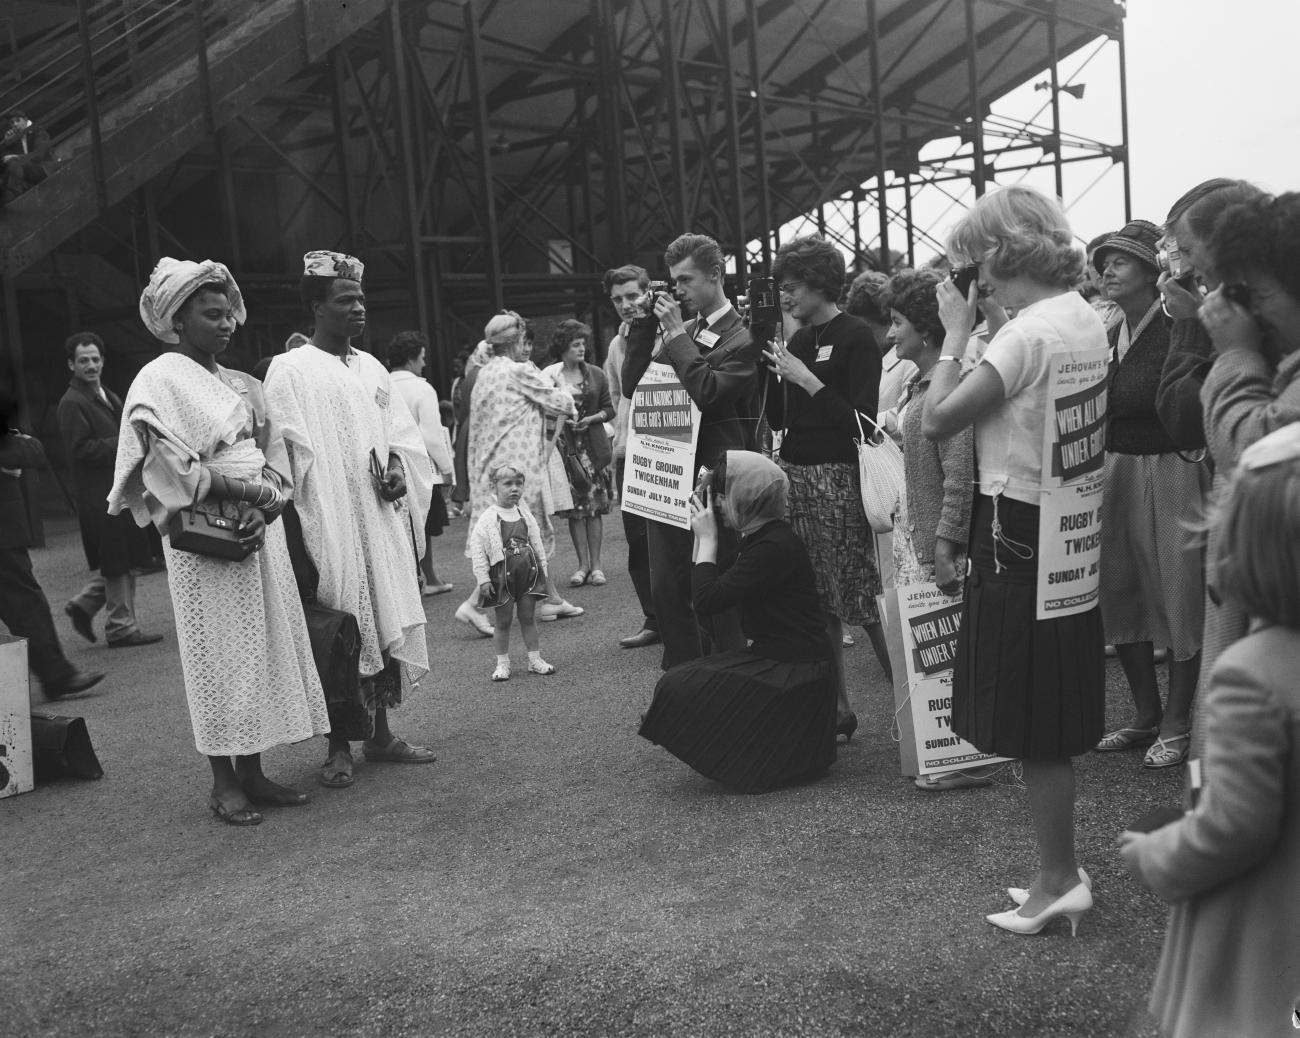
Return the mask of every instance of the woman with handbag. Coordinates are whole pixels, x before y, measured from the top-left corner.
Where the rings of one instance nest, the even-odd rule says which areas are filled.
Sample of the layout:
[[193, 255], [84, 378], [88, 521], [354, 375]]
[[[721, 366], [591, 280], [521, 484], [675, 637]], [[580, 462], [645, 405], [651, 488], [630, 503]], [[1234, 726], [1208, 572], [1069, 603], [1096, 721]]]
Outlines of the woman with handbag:
[[614, 455], [604, 424], [613, 420], [616, 414], [603, 369], [585, 361], [592, 342], [592, 330], [574, 319], [562, 322], [553, 334], [551, 352], [556, 361], [542, 370], [573, 396], [578, 415], [565, 421], [556, 440], [556, 448], [563, 452], [567, 479], [573, 499], [573, 507], [558, 514], [567, 518], [579, 565], [569, 581], [569, 587], [579, 587], [586, 583], [600, 587], [608, 583], [602, 567], [603, 516], [609, 512], [613, 496], [611, 467]]
[[840, 311], [837, 304], [845, 277], [845, 263], [839, 250], [819, 236], [809, 236], [788, 241], [777, 253], [772, 270], [784, 304], [788, 301], [793, 318], [807, 322], [785, 345], [776, 343], [764, 354], [781, 383], [768, 376], [765, 412], [772, 429], [785, 429], [778, 460], [789, 481], [789, 522], [806, 547], [812, 562], [835, 659], [837, 678], [837, 731], [849, 740], [858, 724], [849, 700], [843, 665], [844, 624], [864, 627], [888, 682], [892, 685], [892, 672], [876, 603], [882, 588], [873, 533], [863, 509], [859, 470], [854, 441], [861, 436], [855, 410], [873, 419], [877, 412], [882, 358], [868, 323]]
[[239, 288], [223, 264], [161, 259], [139, 303], [142, 320], [155, 337], [178, 346], [142, 368], [126, 396], [109, 512], [129, 509], [140, 526], [152, 521], [162, 532], [183, 672], [197, 749], [209, 757], [214, 783], [208, 806], [223, 822], [241, 827], [262, 822], [254, 806], [300, 806], [307, 795], [271, 781], [262, 771], [261, 754], [273, 746], [305, 740], [329, 731], [327, 712], [279, 515], [288, 490], [288, 457], [283, 441], [268, 423], [260, 382], [216, 363], [246, 315]]

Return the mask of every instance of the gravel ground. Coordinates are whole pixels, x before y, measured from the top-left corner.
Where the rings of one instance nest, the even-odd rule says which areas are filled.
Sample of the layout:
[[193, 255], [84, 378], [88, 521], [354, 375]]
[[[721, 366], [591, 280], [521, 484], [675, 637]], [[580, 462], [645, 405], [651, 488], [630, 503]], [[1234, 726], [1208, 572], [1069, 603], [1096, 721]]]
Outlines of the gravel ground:
[[[1181, 775], [1142, 770], [1139, 754], [1091, 755], [1079, 760], [1079, 856], [1094, 878], [1098, 904], [1072, 940], [1063, 921], [1037, 937], [1016, 937], [987, 925], [982, 915], [1009, 907], [1001, 888], [1029, 880], [1035, 862], [1026, 802], [1009, 769], [994, 788], [927, 795], [900, 777], [889, 725], [893, 701], [864, 637], [846, 654], [861, 729], [821, 781], [759, 797], [737, 796], [699, 776], [634, 733], [658, 675], [658, 650], [619, 650], [616, 639], [639, 626], [618, 517], [606, 522], [609, 586], [572, 592], [587, 616], [542, 626], [542, 649], [560, 673], [491, 684], [492, 646], [452, 620], [457, 593], [426, 600], [433, 671], [422, 692], [393, 716], [396, 731], [439, 752], [432, 767], [358, 764], [356, 784], [338, 792], [314, 784], [323, 739], [267, 754], [267, 773], [312, 792], [307, 808], [269, 812], [263, 826], [240, 830], [221, 825], [206, 809], [207, 765], [194, 753], [164, 575], [141, 579], [138, 608], [145, 626], [167, 634], [161, 645], [111, 652], [80, 641], [60, 614], [62, 601], [81, 583], [83, 561], [71, 522], [51, 523], [49, 549], [33, 553], [69, 653], [79, 665], [110, 670], [101, 694], [61, 703], [59, 712], [85, 715], [107, 776], [100, 782], [58, 782], [0, 803], [0, 1032], [11, 1035], [639, 1035], [1155, 1036], [1145, 1003], [1165, 927], [1162, 904], [1126, 878], [1112, 845], [1124, 821], [1179, 799]], [[467, 589], [462, 520], [435, 544], [439, 573]], [[1126, 719], [1127, 690], [1111, 663], [1110, 718]], [[556, 569], [573, 568], [567, 546]]]

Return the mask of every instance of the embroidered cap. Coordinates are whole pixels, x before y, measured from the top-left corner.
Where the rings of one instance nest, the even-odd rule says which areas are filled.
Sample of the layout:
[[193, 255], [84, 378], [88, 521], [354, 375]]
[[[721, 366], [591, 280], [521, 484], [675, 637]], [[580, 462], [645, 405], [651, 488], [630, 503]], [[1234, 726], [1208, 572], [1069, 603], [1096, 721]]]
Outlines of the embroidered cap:
[[362, 282], [365, 265], [358, 259], [352, 256], [332, 251], [316, 250], [304, 254], [304, 276], [339, 278]]

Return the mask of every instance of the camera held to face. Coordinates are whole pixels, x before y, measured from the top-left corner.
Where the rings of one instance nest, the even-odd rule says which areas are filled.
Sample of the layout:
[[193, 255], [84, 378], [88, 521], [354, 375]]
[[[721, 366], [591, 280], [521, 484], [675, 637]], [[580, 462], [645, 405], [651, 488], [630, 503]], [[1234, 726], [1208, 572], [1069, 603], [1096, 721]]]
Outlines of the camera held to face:
[[1157, 252], [1157, 262], [1161, 271], [1167, 273], [1171, 279], [1190, 290], [1195, 282], [1195, 270], [1180, 248], [1175, 238], [1171, 235], [1166, 234]]
[[644, 317], [654, 316], [654, 307], [658, 296], [669, 294], [669, 286], [667, 282], [659, 281], [651, 281], [643, 294], [635, 299], [633, 303], [637, 310], [639, 316]]

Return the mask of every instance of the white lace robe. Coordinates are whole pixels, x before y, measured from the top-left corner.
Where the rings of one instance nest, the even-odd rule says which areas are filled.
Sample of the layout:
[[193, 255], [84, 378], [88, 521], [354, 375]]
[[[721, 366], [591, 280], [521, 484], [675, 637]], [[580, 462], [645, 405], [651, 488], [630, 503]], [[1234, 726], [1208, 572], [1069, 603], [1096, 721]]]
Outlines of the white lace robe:
[[288, 467], [282, 441], [266, 419], [259, 383], [251, 377], [223, 369], [221, 377], [174, 352], [152, 361], [138, 374], [125, 399], [114, 482], [107, 504], [111, 514], [129, 508], [141, 527], [152, 520], [161, 529], [184, 680], [197, 750], [209, 756], [247, 755], [328, 732], [328, 717], [281, 523], [269, 524], [262, 550], [237, 563], [172, 549], [166, 537], [167, 518], [207, 492], [207, 468], [233, 477], [287, 486]]
[[[423, 553], [424, 506], [432, 492], [432, 471], [420, 432], [401, 397], [391, 389], [388, 371], [371, 355], [352, 350], [346, 362], [310, 344], [275, 358], [268, 372], [265, 390], [270, 414], [281, 430], [289, 450], [295, 507], [301, 520], [305, 545], [319, 571], [318, 599], [323, 603], [356, 616], [362, 639], [360, 672], [366, 678], [383, 670], [385, 653], [402, 663], [408, 684], [429, 670], [424, 615], [417, 575], [417, 556]], [[380, 498], [370, 468], [371, 451], [385, 467], [391, 451], [400, 455], [409, 492], [396, 506]]]

